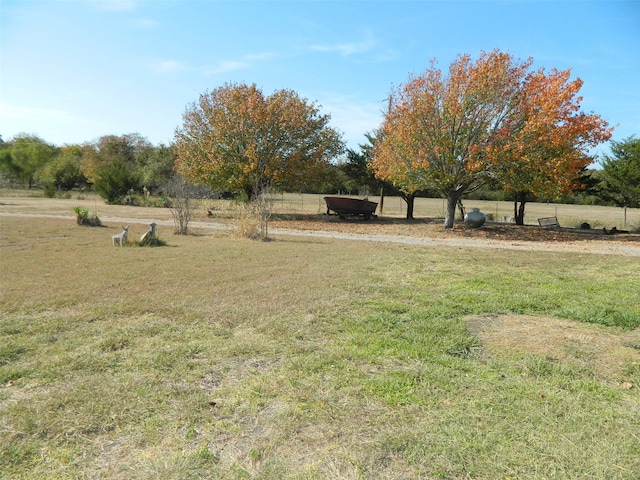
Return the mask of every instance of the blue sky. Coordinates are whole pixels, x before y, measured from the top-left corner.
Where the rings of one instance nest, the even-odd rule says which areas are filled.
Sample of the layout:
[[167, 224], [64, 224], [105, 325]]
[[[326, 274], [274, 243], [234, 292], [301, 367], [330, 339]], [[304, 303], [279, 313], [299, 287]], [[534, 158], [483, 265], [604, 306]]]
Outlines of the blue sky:
[[[322, 107], [352, 149], [364, 142], [364, 133], [379, 127], [390, 89], [407, 81], [409, 74], [423, 72], [434, 57], [445, 71], [458, 54], [467, 53], [476, 57], [480, 51], [498, 48], [520, 59], [534, 58], [534, 67], [572, 69], [573, 76], [584, 80], [582, 110], [598, 113], [615, 126], [614, 141], [640, 134], [640, 1], [413, 1], [337, 0], [333, 1], [201, 0], [0, 0], [0, 134], [5, 141], [22, 132], [36, 134], [55, 145], [90, 142], [104, 135], [139, 133], [155, 144], [171, 142], [187, 106], [198, 99], [199, 95], [229, 82], [256, 83], [267, 95], [278, 89], [291, 89]], [[608, 153], [607, 144], [597, 150]]]

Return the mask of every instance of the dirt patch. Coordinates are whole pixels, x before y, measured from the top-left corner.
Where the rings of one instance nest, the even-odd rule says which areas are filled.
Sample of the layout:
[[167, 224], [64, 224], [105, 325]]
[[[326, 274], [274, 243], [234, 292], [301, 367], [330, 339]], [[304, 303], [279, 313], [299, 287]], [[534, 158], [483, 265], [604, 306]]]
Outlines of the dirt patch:
[[524, 353], [538, 355], [554, 362], [574, 362], [592, 371], [598, 379], [608, 384], [616, 384], [624, 388], [639, 388], [627, 379], [627, 372], [629, 368], [640, 364], [640, 328], [630, 332], [620, 332], [610, 328], [555, 318], [512, 315], [483, 315], [469, 318], [468, 329], [480, 339], [484, 354], [488, 357], [500, 356], [502, 352], [511, 353]]

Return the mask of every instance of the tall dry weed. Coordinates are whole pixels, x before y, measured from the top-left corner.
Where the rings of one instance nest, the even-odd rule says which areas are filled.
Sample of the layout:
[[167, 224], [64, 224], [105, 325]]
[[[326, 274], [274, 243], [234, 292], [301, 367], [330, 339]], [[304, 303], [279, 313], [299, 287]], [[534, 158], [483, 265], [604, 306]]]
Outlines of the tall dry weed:
[[259, 229], [260, 219], [254, 204], [250, 203], [241, 203], [237, 205], [235, 212], [235, 223], [237, 235], [242, 238], [253, 239], [259, 238], [260, 227]]
[[238, 204], [235, 217], [236, 221], [237, 232], [240, 237], [263, 241], [268, 240], [268, 223], [273, 213], [274, 207], [274, 202], [267, 192], [263, 192], [252, 201], [248, 203]]

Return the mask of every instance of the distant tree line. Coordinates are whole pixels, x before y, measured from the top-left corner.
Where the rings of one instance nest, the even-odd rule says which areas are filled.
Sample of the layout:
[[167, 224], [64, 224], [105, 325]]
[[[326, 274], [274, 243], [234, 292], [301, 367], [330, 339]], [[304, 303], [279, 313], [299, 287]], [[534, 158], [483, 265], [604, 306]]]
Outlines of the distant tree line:
[[111, 135], [101, 137], [96, 141], [83, 144], [56, 146], [35, 135], [20, 134], [7, 141], [0, 140], [0, 173], [3, 186], [16, 186], [25, 188], [42, 187], [47, 195], [53, 196], [61, 192], [94, 190], [110, 204], [131, 202], [133, 194], [160, 195], [174, 174], [173, 168], [175, 159], [172, 147], [164, 145], [155, 146], [138, 133], [119, 136]]

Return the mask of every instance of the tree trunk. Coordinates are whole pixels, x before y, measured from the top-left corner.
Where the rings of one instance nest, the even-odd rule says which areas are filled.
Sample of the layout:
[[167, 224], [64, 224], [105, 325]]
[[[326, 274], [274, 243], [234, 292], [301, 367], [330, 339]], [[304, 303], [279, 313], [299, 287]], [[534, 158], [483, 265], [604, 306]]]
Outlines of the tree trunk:
[[403, 198], [407, 204], [407, 208], [406, 219], [409, 220], [414, 219], [413, 213], [414, 211], [415, 196], [416, 194], [415, 192], [410, 195], [403, 195]]
[[380, 188], [380, 196], [379, 211], [381, 215], [383, 213], [384, 205], [384, 186]]
[[460, 199], [460, 195], [456, 193], [447, 193], [447, 206], [445, 214], [444, 227], [446, 229], [453, 228], [455, 219], [456, 208], [459, 200]]
[[514, 207], [514, 217], [516, 225], [524, 225], [524, 221], [525, 207], [527, 200], [527, 192], [523, 192], [515, 194]]
[[523, 198], [520, 203], [518, 210], [518, 214], [516, 217], [516, 225], [524, 225], [524, 219], [525, 209], [526, 199]]
[[466, 213], [465, 208], [461, 199], [458, 199], [457, 204], [458, 209], [460, 216], [460, 220], [463, 221]]
[[244, 188], [244, 192], [246, 196], [246, 201], [250, 203], [254, 194], [253, 191], [253, 186], [245, 185]]

